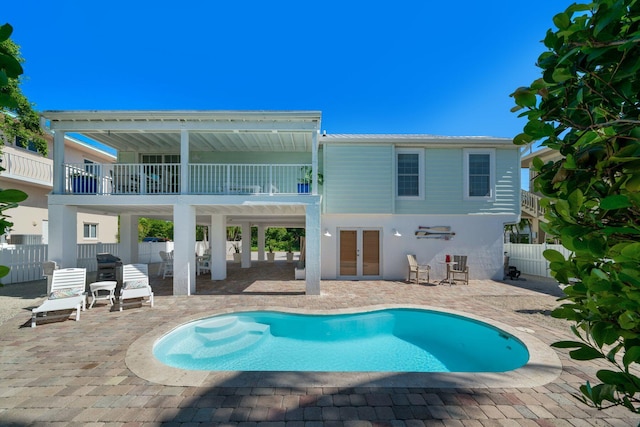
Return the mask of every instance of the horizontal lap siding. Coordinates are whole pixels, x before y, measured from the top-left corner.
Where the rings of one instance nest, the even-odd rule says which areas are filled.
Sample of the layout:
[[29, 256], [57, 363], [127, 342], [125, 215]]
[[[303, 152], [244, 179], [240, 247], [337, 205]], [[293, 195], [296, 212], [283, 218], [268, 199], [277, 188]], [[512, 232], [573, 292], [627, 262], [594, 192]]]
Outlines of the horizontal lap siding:
[[330, 213], [391, 213], [393, 208], [393, 146], [359, 146], [324, 146], [324, 180], [325, 212]]
[[495, 186], [496, 196], [490, 211], [492, 213], [502, 213], [519, 214], [520, 210], [520, 175], [521, 171], [519, 163], [519, 156], [517, 150], [502, 150], [498, 149], [496, 152], [496, 169]]

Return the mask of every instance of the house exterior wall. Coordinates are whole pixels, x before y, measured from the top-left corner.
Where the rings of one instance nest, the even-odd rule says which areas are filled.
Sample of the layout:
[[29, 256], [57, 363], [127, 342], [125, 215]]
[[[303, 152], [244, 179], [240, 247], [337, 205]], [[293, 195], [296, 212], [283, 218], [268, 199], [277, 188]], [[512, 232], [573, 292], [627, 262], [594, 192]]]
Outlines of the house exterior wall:
[[[446, 276], [446, 267], [442, 262], [446, 255], [468, 255], [469, 274], [471, 279], [494, 279], [499, 280], [503, 278], [503, 224], [516, 220], [514, 215], [370, 215], [324, 214], [322, 220], [322, 230], [328, 230], [331, 236], [323, 236], [321, 241], [322, 279], [329, 280], [339, 279], [340, 229], [379, 229], [381, 234], [380, 256], [381, 262], [381, 274], [380, 279], [405, 281], [407, 277], [408, 264], [406, 254], [416, 254], [419, 264], [431, 264], [431, 282], [438, 282]], [[455, 235], [449, 240], [416, 237], [415, 233], [421, 226], [450, 226]], [[400, 237], [394, 236], [394, 229], [401, 233]]]
[[388, 214], [393, 212], [393, 147], [389, 145], [385, 146], [376, 145], [368, 146], [355, 145], [347, 146], [328, 145], [324, 147], [324, 168], [323, 173], [325, 177], [324, 186], [324, 212], [329, 213]]

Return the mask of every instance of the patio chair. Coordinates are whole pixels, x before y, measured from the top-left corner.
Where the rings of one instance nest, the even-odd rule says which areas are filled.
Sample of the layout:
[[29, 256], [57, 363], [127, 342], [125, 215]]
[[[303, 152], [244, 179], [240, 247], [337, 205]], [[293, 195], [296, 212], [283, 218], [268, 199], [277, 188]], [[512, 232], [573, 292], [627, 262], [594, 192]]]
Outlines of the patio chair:
[[412, 274], [415, 274], [415, 283], [419, 285], [420, 279], [420, 275], [426, 272], [427, 278], [427, 283], [429, 283], [430, 278], [429, 276], [431, 267], [427, 264], [428, 265], [419, 265], [416, 259], [416, 256], [412, 254], [407, 254], [407, 257], [409, 265], [409, 272], [408, 281], [411, 281]]
[[160, 251], [159, 250], [159, 254], [161, 259], [161, 264], [158, 270], [158, 276], [162, 275], [163, 279], [167, 277], [173, 277], [173, 256], [172, 252]]
[[211, 256], [206, 254], [205, 255], [197, 257], [197, 275], [199, 275], [205, 272], [211, 273]]
[[[86, 268], [69, 268], [65, 269], [58, 269], [53, 271], [51, 286], [51, 292], [46, 301], [36, 308], [32, 309], [31, 327], [35, 328], [37, 319], [45, 319], [68, 318], [70, 313], [66, 312], [75, 310], [75, 320], [79, 322], [80, 316], [80, 311], [86, 309]], [[50, 312], [66, 311], [63, 313], [50, 314]]]
[[453, 281], [457, 280], [455, 275], [463, 277], [460, 279], [464, 284], [468, 285], [469, 275], [469, 269], [467, 263], [467, 255], [453, 255], [453, 260], [455, 264], [451, 265], [447, 264], [447, 278]]
[[[154, 304], [154, 295], [151, 286], [149, 285], [148, 268], [148, 264], [127, 264], [123, 266], [123, 283], [119, 297], [119, 310], [122, 311], [125, 304], [124, 300], [133, 299], [141, 299], [148, 298], [151, 308]], [[137, 300], [136, 302], [128, 303], [125, 305], [138, 304]]]

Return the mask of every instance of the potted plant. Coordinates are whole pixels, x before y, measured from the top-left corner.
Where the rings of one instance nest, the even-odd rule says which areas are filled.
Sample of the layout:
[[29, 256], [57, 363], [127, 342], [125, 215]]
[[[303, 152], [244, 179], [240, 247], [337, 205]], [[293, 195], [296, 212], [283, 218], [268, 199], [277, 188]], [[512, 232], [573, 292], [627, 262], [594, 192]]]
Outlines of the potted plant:
[[233, 250], [233, 259], [235, 263], [240, 263], [241, 261], [240, 242], [236, 241], [232, 242], [230, 250]]
[[273, 241], [269, 241], [267, 245], [268, 252], [267, 255], [267, 261], [270, 262], [274, 262], [275, 258], [275, 254], [273, 251]]
[[289, 240], [287, 241], [286, 242], [286, 258], [288, 263], [292, 263], [293, 261], [293, 257], [292, 246], [293, 248], [292, 242], [293, 241]]
[[[302, 166], [301, 169], [301, 177], [298, 184], [298, 193], [305, 194], [310, 192], [313, 176], [312, 168], [308, 166]], [[318, 185], [323, 185], [323, 175], [318, 172]]]

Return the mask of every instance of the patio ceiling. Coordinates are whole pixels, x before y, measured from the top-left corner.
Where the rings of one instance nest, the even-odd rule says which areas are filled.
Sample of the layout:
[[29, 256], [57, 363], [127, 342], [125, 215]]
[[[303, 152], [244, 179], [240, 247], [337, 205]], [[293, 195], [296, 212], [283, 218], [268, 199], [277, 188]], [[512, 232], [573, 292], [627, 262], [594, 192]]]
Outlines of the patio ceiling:
[[[265, 203], [256, 202], [251, 204], [234, 204], [196, 205], [196, 222], [200, 225], [210, 225], [210, 215], [226, 215], [228, 226], [238, 225], [242, 222], [248, 222], [254, 225], [258, 225], [286, 227], [305, 227], [305, 210], [303, 204]], [[102, 204], [78, 206], [79, 211], [87, 213], [113, 215], [128, 214], [169, 221], [173, 220], [173, 206], [169, 204], [165, 205]]]
[[120, 151], [134, 151], [142, 153], [180, 153], [181, 130], [187, 130], [189, 134], [190, 151], [219, 151], [310, 152], [313, 134], [319, 132], [321, 112], [311, 111], [114, 111], [45, 111], [41, 116], [49, 122], [50, 129], [84, 136]]

